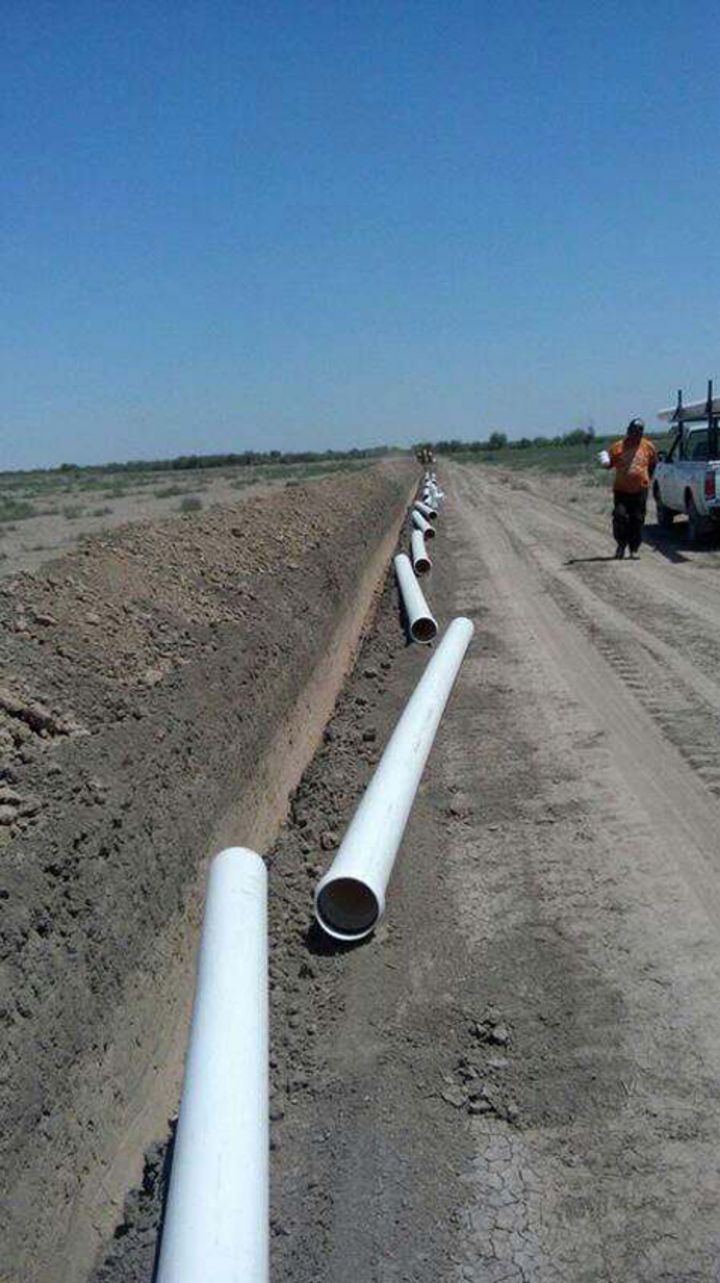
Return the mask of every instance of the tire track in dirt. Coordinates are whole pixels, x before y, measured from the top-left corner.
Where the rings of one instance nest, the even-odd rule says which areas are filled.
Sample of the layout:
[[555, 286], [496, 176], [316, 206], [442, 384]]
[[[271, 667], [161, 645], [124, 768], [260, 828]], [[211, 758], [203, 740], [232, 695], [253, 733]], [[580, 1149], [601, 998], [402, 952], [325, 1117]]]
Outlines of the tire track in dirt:
[[[720, 771], [717, 760], [718, 718], [720, 714], [720, 682], [699, 669], [688, 657], [699, 649], [685, 644], [689, 630], [684, 616], [675, 624], [658, 605], [651, 609], [645, 585], [636, 583], [634, 593], [615, 576], [612, 583], [607, 573], [579, 574], [558, 565], [556, 553], [548, 546], [528, 538], [506, 512], [502, 518], [509, 540], [520, 557], [537, 573], [538, 580], [563, 613], [571, 618], [658, 723], [664, 733], [689, 762], [714, 794], [720, 794]], [[699, 639], [713, 659], [712, 672], [717, 675], [720, 645], [711, 635]]]
[[[643, 548], [643, 576], [647, 589], [660, 596], [664, 610], [674, 610], [673, 622], [678, 623], [689, 616], [698, 617], [713, 628], [720, 628], [720, 579], [720, 556], [709, 551], [687, 553], [676, 546], [674, 537], [665, 535], [660, 540], [654, 531], [652, 544]], [[574, 561], [578, 570], [587, 573], [591, 567], [581, 565], [584, 556], [611, 558], [614, 549], [609, 520], [604, 524], [592, 515], [577, 517], [577, 507], [566, 508], [533, 489], [532, 504], [518, 500], [512, 485], [503, 488], [503, 507], [514, 513], [529, 533], [534, 532], [539, 543], [543, 545], [553, 541], [549, 531], [555, 531], [554, 542], [560, 544], [564, 562]], [[665, 572], [671, 567], [682, 569], [682, 574], [671, 577]], [[657, 609], [648, 590], [647, 608], [652, 611]], [[628, 601], [621, 582], [618, 586], [618, 595]], [[649, 508], [650, 524], [653, 516]], [[485, 480], [492, 485], [490, 477]]]
[[715, 1104], [720, 1033], [716, 996], [720, 985], [718, 869], [715, 857], [718, 805], [638, 696], [636, 669], [615, 667], [570, 611], [572, 588], [551, 596], [542, 564], [566, 560], [523, 503], [475, 469], [450, 467], [446, 489], [458, 574], [458, 603], [481, 612], [485, 651], [469, 659], [459, 712], [443, 757], [444, 775], [478, 806], [466, 829], [449, 833], [448, 862], [463, 930], [491, 1000], [502, 1000], [512, 1035], [505, 1076], [512, 1085], [519, 1112], [514, 1126], [495, 1118], [472, 1119], [476, 1153], [463, 1215], [464, 1259], [457, 1278], [474, 1282], [652, 1283], [718, 1277], [717, 1195], [719, 1130]]
[[[518, 519], [526, 532], [525, 543], [547, 567], [552, 566], [553, 576], [567, 583], [584, 583], [609, 614], [620, 613], [631, 624], [641, 613], [644, 634], [665, 642], [667, 648], [664, 657], [678, 670], [685, 666], [684, 678], [697, 687], [705, 676], [704, 691], [717, 684], [718, 658], [718, 637], [720, 630], [720, 589], [715, 570], [681, 560], [668, 563], [647, 544], [642, 551], [642, 569], [638, 576], [636, 564], [626, 561], [619, 568], [592, 564], [596, 560], [608, 559], [609, 533], [603, 538], [589, 538], [587, 529], [573, 516], [556, 507], [549, 512], [542, 504], [522, 514], [511, 504], [507, 513], [515, 513], [514, 532], [518, 534]], [[592, 554], [589, 560], [577, 555], [579, 549]], [[668, 651], [675, 652], [671, 660]]]
[[[508, 529], [508, 506], [504, 500], [502, 509], [495, 505], [491, 520], [504, 541], [512, 566], [513, 590], [522, 601], [532, 603], [533, 624], [541, 630], [544, 645], [553, 653], [574, 693], [588, 703], [602, 721], [617, 728], [615, 751], [629, 773], [641, 776], [656, 815], [663, 815], [668, 835], [672, 835], [681, 850], [690, 841], [693, 854], [685, 859], [686, 874], [698, 889], [705, 885], [713, 903], [713, 910], [720, 927], [720, 885], [716, 884], [720, 865], [716, 837], [720, 821], [720, 813], [691, 768], [684, 767], [680, 755], [674, 753], [663, 734], [659, 733], [631, 686], [622, 677], [613, 683], [610, 668], [597, 649], [585, 647], [567, 615], [553, 602], [546, 583], [539, 582], [536, 571], [513, 545], [513, 534]], [[486, 539], [488, 499], [493, 500], [489, 485], [476, 479], [473, 488], [465, 477], [459, 484], [459, 493], [465, 495], [464, 511], [489, 550], [492, 544]], [[466, 504], [474, 492], [476, 500], [483, 500], [486, 507]]]

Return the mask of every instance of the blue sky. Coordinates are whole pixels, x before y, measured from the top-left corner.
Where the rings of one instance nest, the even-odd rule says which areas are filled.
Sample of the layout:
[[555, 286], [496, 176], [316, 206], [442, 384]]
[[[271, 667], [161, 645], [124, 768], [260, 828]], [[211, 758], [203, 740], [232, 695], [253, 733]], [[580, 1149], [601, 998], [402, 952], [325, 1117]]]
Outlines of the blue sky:
[[720, 11], [714, 3], [576, 1], [292, 3], [5, 0], [0, 18], [1, 279], [0, 467], [37, 466], [243, 448], [318, 449], [452, 436], [476, 439], [499, 427], [513, 436], [566, 430], [591, 421], [610, 431], [638, 412], [649, 420], [679, 385], [702, 397], [708, 376], [720, 377], [720, 82]]

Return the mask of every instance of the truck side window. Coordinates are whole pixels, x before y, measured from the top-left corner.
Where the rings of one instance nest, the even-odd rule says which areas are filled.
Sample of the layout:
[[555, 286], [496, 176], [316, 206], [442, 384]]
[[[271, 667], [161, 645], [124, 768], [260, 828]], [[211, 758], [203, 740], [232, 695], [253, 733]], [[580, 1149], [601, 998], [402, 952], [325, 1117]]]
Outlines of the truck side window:
[[706, 429], [691, 433], [688, 442], [689, 459], [698, 461], [707, 460], [709, 447], [708, 442], [708, 433]]
[[689, 458], [688, 449], [688, 440], [686, 432], [683, 430], [679, 441], [677, 457], [677, 461], [685, 461]]

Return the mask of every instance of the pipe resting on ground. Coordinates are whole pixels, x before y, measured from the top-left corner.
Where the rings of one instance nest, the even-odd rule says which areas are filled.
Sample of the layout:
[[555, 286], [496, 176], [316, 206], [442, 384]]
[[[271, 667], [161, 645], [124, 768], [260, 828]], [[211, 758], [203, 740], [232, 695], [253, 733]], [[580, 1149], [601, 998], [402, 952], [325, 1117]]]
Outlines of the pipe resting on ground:
[[453, 621], [427, 667], [396, 726], [330, 868], [317, 885], [315, 893], [315, 914], [318, 922], [327, 934], [340, 941], [357, 941], [371, 934], [383, 916], [386, 889], [415, 795], [444, 709], [475, 627], [469, 619], [459, 617]]
[[432, 563], [427, 551], [423, 534], [419, 529], [413, 529], [411, 536], [411, 549], [413, 568], [416, 575], [423, 575], [428, 573], [432, 567]]
[[438, 512], [429, 502], [425, 502], [421, 500], [416, 500], [414, 504], [414, 510], [419, 512], [423, 516], [430, 522], [434, 522], [437, 521]]
[[408, 555], [401, 553], [394, 558], [395, 570], [411, 637], [415, 641], [427, 643], [431, 642], [437, 634], [437, 625], [415, 576]]
[[435, 529], [427, 519], [418, 511], [413, 508], [412, 515], [412, 520], [415, 527], [422, 531], [426, 539], [431, 539], [435, 537]]
[[217, 856], [211, 865], [198, 961], [194, 1003], [157, 1277], [157, 1283], [267, 1283], [269, 1275], [268, 1200], [268, 1041], [266, 869], [259, 855], [244, 848], [229, 848]]

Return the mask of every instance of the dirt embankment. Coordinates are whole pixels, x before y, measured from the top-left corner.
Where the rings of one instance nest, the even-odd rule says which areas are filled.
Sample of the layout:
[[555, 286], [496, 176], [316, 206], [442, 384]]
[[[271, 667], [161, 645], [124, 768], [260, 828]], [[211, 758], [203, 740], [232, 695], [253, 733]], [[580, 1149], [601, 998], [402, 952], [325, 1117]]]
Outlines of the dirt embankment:
[[265, 848], [274, 836], [293, 789], [322, 732], [401, 520], [416, 469], [404, 461], [299, 487], [231, 509], [115, 532], [36, 574], [12, 580], [0, 590], [1, 909], [0, 1006], [3, 1028], [1, 1095], [5, 1244], [4, 1263], [16, 1281], [83, 1278], [141, 1169], [143, 1150], [163, 1132], [176, 1101], [192, 986], [192, 969], [206, 856], [231, 841]]

